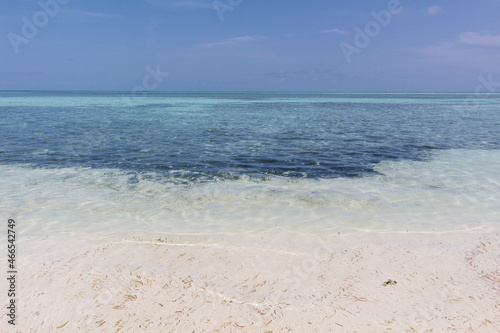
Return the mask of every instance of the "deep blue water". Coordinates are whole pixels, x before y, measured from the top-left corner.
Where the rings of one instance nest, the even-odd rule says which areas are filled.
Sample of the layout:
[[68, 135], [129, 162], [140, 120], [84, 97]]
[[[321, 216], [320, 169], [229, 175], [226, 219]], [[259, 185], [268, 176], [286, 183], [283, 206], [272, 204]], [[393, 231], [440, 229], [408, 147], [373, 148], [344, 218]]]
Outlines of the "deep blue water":
[[384, 160], [424, 159], [435, 149], [500, 149], [500, 94], [479, 95], [469, 94], [384, 94], [282, 93], [149, 93], [136, 96], [125, 93], [57, 92], [0, 92], [0, 164], [7, 165], [18, 164], [52, 168], [83, 166], [95, 168], [115, 168], [135, 172], [153, 171], [178, 178], [199, 179], [237, 178], [246, 175], [261, 177], [270, 175], [316, 178], [356, 177], [374, 173], [374, 166]]

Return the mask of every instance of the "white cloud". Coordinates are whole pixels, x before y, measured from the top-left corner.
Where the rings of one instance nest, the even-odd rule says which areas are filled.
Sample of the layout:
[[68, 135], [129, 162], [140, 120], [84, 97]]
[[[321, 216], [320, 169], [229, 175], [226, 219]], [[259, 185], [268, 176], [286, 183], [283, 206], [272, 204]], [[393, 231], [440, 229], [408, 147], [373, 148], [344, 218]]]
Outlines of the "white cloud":
[[333, 33], [337, 34], [348, 35], [349, 33], [348, 31], [339, 29], [328, 29], [326, 30], [322, 30], [321, 33]]
[[246, 42], [251, 42], [260, 40], [264, 38], [265, 37], [259, 36], [239, 36], [241, 37], [237, 37], [225, 39], [217, 42], [207, 43], [202, 44], [202, 46], [206, 47], [223, 46], [228, 46], [240, 44]]
[[464, 43], [470, 45], [485, 46], [500, 47], [500, 35], [481, 35], [474, 32], [468, 32], [466, 33], [465, 33], [460, 36], [460, 40]]
[[429, 15], [434, 16], [439, 14], [443, 12], [444, 8], [440, 7], [436, 5], [437, 6], [432, 6], [427, 9]]

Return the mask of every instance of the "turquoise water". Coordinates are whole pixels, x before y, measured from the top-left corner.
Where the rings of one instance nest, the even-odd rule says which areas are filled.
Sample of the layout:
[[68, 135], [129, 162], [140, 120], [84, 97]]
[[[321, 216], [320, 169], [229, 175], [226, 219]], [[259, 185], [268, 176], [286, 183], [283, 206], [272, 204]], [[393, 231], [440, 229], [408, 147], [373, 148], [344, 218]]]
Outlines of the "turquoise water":
[[207, 233], [276, 228], [305, 228], [318, 230], [342, 228], [379, 229], [465, 228], [499, 222], [500, 194], [500, 94], [446, 94], [178, 93], [153, 93], [133, 95], [125, 93], [55, 92], [0, 92], [0, 128], [2, 135], [0, 146], [0, 211], [3, 216], [15, 216], [25, 221], [20, 228], [26, 233], [62, 232], [137, 233]]

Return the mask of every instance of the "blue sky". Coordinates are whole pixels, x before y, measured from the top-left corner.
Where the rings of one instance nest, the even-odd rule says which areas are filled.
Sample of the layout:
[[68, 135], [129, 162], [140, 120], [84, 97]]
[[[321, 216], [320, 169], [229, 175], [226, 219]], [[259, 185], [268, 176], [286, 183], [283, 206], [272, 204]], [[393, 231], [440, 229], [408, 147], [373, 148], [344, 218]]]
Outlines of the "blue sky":
[[[500, 0], [424, 0], [354, 1], [216, 0], [217, 11], [212, 0], [5, 0], [0, 5], [0, 90], [130, 90], [146, 86], [157, 91], [448, 91], [474, 91], [481, 80], [490, 80], [489, 88], [482, 89], [500, 91]], [[162, 73], [152, 78], [150, 71]]]

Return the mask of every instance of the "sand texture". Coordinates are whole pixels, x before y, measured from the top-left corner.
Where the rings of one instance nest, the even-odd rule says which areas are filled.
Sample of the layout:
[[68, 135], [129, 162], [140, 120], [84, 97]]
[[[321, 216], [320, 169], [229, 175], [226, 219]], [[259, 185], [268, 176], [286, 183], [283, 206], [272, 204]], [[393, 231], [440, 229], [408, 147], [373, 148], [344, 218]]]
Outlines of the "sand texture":
[[[175, 243], [167, 238], [153, 239], [130, 238], [104, 241], [75, 243], [71, 251], [60, 251], [61, 242], [48, 239], [30, 240], [47, 246], [45, 253], [19, 253], [18, 314], [16, 327], [8, 326], [5, 307], [0, 319], [1, 332], [281, 332], [500, 332], [500, 234], [483, 231], [470, 233], [411, 234], [407, 233], [364, 233], [338, 234], [318, 237], [307, 247], [285, 247], [264, 240], [253, 245], [230, 242], [213, 242]], [[2, 280], [2, 290], [8, 287]]]

